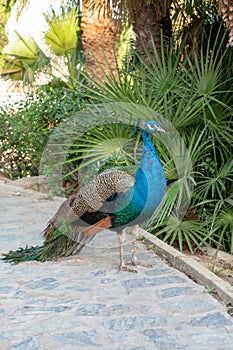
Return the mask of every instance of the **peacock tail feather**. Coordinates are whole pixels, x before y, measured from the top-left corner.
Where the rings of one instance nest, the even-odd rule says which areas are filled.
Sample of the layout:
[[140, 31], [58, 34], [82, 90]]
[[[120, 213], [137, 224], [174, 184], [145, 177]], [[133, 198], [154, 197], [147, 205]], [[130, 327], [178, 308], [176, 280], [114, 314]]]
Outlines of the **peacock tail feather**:
[[25, 248], [20, 248], [15, 251], [9, 251], [8, 253], [4, 254], [2, 260], [8, 262], [16, 264], [21, 262], [32, 261], [38, 261], [42, 262], [56, 260], [63, 255], [64, 251], [69, 249], [74, 243], [70, 238], [64, 235], [58, 235], [55, 239], [40, 246], [34, 246], [30, 247], [26, 246]]
[[25, 248], [20, 248], [15, 251], [9, 251], [8, 253], [4, 254], [2, 260], [6, 262], [10, 262], [15, 264], [26, 261], [39, 260], [39, 257], [44, 247], [42, 246], [36, 246], [30, 247], [26, 246]]

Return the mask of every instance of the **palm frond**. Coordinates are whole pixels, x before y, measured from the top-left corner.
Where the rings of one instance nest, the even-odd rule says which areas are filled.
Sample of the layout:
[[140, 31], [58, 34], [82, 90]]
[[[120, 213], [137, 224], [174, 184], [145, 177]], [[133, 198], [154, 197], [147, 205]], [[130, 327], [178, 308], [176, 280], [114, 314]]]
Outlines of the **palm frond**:
[[26, 83], [31, 83], [35, 80], [36, 72], [48, 66], [50, 60], [49, 59], [40, 48], [34, 39], [30, 37], [25, 37], [16, 32], [17, 36], [17, 40], [13, 42], [8, 44], [3, 50], [3, 54], [4, 64], [3, 70], [1, 74], [5, 77], [9, 79], [18, 80], [22, 80]]
[[195, 248], [202, 249], [202, 241], [205, 236], [205, 226], [201, 223], [195, 221], [189, 220], [180, 220], [178, 216], [173, 215], [169, 217], [166, 225], [163, 224], [162, 228], [159, 227], [159, 225], [151, 229], [156, 236], [162, 238], [164, 242], [166, 242], [172, 245], [176, 242], [180, 251], [183, 251], [186, 247], [193, 253]]
[[44, 37], [46, 43], [54, 54], [58, 56], [62, 56], [70, 53], [74, 53], [76, 49], [77, 45], [77, 39], [78, 41], [77, 33], [80, 29], [77, 16], [75, 9], [71, 9], [70, 11], [59, 16], [53, 13], [52, 15], [48, 13], [44, 15], [49, 28], [45, 33]]
[[203, 178], [199, 180], [198, 184], [198, 188], [196, 190], [197, 194], [203, 198], [219, 198], [221, 201], [224, 197], [224, 195], [227, 191], [228, 182], [229, 184], [232, 183], [233, 177], [233, 161], [230, 159], [224, 164], [219, 168], [221, 169], [215, 169], [215, 172], [211, 175], [213, 176], [203, 176]]

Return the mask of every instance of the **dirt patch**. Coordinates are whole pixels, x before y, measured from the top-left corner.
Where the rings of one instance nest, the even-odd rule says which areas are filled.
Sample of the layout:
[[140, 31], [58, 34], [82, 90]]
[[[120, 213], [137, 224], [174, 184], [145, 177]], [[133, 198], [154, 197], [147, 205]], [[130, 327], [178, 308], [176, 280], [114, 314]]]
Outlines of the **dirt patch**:
[[208, 248], [204, 248], [203, 251], [198, 251], [194, 254], [192, 254], [188, 252], [184, 252], [184, 254], [190, 256], [197, 261], [203, 266], [210, 270], [210, 271], [214, 273], [220, 278], [227, 282], [233, 287], [233, 255], [231, 255], [221, 251], [217, 251], [214, 249]]

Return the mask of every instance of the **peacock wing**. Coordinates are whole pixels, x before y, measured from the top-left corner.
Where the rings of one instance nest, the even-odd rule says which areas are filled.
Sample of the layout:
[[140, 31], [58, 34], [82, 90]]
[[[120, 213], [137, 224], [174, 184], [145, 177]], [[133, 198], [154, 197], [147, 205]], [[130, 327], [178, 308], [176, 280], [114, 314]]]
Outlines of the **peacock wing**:
[[[114, 169], [107, 170], [99, 174], [94, 178], [85, 186], [81, 188], [78, 192], [70, 196], [67, 200], [63, 202], [54, 216], [48, 223], [44, 231], [45, 240], [48, 242], [54, 239], [54, 235], [65, 233], [66, 235], [72, 232], [72, 236], [75, 229], [75, 236], [79, 232], [83, 230], [83, 219], [89, 225], [95, 225], [96, 228], [92, 227], [91, 232], [89, 229], [89, 235], [98, 232], [104, 228], [110, 227], [109, 217], [100, 215], [98, 211], [103, 205], [104, 202], [110, 197], [116, 194], [125, 192], [134, 185], [135, 181], [134, 177], [122, 170], [116, 168]], [[102, 222], [101, 223], [98, 228], [98, 222]], [[80, 240], [77, 236], [75, 240]]]
[[114, 195], [125, 192], [134, 185], [135, 179], [127, 173], [118, 169], [110, 169], [112, 170], [107, 170], [98, 175], [85, 186], [79, 190], [68, 211], [66, 217], [66, 225], [68, 224], [71, 228], [75, 229], [75, 232], [71, 230], [66, 231], [67, 236], [72, 237], [73, 245], [72, 243], [62, 254], [62, 256], [69, 256], [77, 253], [94, 238], [95, 234], [103, 230], [103, 229], [111, 227], [111, 216], [107, 213], [105, 213], [100, 210], [107, 199]]
[[67, 222], [71, 223], [77, 219], [82, 217], [86, 212], [93, 213], [98, 211], [102, 207], [104, 202], [113, 195], [126, 192], [130, 188], [134, 185], [135, 179], [129, 174], [125, 172], [118, 169], [111, 169], [103, 172], [98, 175], [85, 186], [79, 190], [76, 197], [71, 205], [71, 209], [68, 214], [67, 218]]

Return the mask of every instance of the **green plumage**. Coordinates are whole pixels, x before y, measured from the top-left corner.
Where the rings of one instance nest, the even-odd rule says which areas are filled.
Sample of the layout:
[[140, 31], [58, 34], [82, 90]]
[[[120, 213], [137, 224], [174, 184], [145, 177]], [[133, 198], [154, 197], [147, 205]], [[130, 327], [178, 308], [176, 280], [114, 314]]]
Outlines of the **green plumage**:
[[132, 203], [131, 203], [123, 209], [115, 213], [116, 217], [113, 219], [114, 223], [114, 227], [118, 227], [124, 225], [125, 225], [125, 223], [129, 221], [129, 222], [134, 220], [134, 219], [138, 217], [138, 216], [141, 212], [141, 209], [134, 207]]
[[6, 262], [11, 262], [15, 264], [25, 261], [30, 261], [34, 260], [42, 262], [49, 260], [56, 260], [61, 256], [63, 252], [72, 246], [74, 242], [66, 236], [62, 234], [58, 229], [54, 233], [54, 237], [40, 246], [34, 246], [30, 247], [26, 246], [25, 248], [20, 248], [15, 251], [10, 251], [6, 254], [3, 254], [2, 260]]
[[39, 257], [40, 255], [43, 251], [43, 246], [36, 246], [28, 248], [28, 246], [24, 247], [26, 248], [20, 248], [15, 251], [10, 251], [6, 254], [3, 254], [4, 258], [3, 256], [2, 260], [8, 262], [12, 262], [16, 264], [23, 261], [39, 260]]

